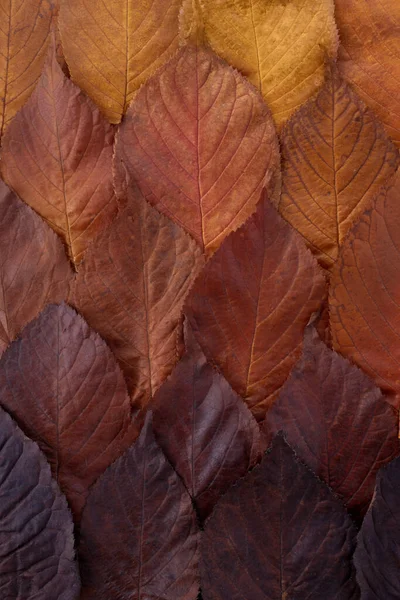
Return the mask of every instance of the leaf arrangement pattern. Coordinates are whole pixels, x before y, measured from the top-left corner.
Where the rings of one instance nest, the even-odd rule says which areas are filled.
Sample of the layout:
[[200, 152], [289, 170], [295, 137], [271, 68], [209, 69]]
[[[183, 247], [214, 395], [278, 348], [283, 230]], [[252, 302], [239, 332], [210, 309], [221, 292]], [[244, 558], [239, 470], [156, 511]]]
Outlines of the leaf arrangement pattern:
[[0, 0], [0, 351], [0, 597], [5, 600], [389, 600], [400, 599], [400, 439], [400, 132], [400, 12], [397, 2], [383, 0]]

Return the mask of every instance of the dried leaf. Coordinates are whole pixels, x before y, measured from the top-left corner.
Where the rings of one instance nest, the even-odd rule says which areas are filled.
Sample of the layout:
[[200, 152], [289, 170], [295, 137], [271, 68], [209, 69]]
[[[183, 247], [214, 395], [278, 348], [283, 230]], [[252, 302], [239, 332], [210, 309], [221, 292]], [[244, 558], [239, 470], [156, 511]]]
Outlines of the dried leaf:
[[378, 473], [373, 502], [364, 520], [358, 539], [354, 560], [357, 571], [357, 579], [361, 588], [361, 600], [397, 600], [400, 595], [400, 582], [398, 574], [400, 555], [400, 528], [399, 521], [400, 477], [400, 459], [398, 458]]
[[0, 284], [1, 288], [0, 301], [0, 354], [2, 354], [7, 346], [28, 322], [37, 316], [47, 303], [61, 301], [67, 296], [69, 284], [73, 274], [61, 243], [53, 232], [40, 218], [0, 181]]
[[113, 189], [112, 178], [113, 129], [93, 104], [63, 73], [58, 64], [53, 43], [37, 86], [31, 97], [9, 126], [3, 141], [2, 164], [2, 177], [19, 195], [26, 202], [41, 215], [64, 240], [73, 263], [78, 264], [89, 244], [116, 214], [117, 202]]
[[61, 3], [59, 24], [65, 56], [73, 79], [98, 105], [112, 123], [118, 123], [125, 112], [136, 91], [152, 73], [171, 57], [178, 48], [178, 14], [182, 0], [143, 0], [138, 4], [133, 5], [129, 0], [111, 0], [105, 3], [101, 0], [89, 0], [84, 3], [80, 0], [70, 0]]
[[238, 228], [255, 209], [264, 182], [267, 186], [279, 164], [279, 150], [273, 124], [268, 110], [259, 95], [244, 79], [209, 50], [190, 45], [184, 48], [139, 91], [119, 131], [116, 146], [116, 185], [126, 171], [137, 181], [146, 199], [173, 220], [185, 228], [208, 253], [215, 251], [227, 234]]
[[295, 109], [307, 100], [323, 82], [325, 56], [335, 57], [338, 44], [338, 38], [334, 18], [333, 0], [231, 0], [184, 0], [181, 18], [181, 35], [188, 38], [194, 26], [193, 22], [196, 18], [196, 7], [200, 8], [205, 36], [214, 51], [248, 77], [253, 84], [259, 89], [272, 112], [277, 124], [281, 125]]
[[363, 516], [373, 495], [376, 475], [379, 468], [399, 454], [400, 449], [397, 437], [398, 419], [393, 409], [385, 401], [380, 391], [364, 373], [334, 352], [328, 349], [319, 339], [314, 329], [309, 327], [306, 332], [302, 356], [292, 371], [275, 404], [267, 414], [264, 429], [270, 440], [278, 430], [283, 430], [290, 444], [309, 467], [343, 498], [354, 517], [358, 519]]
[[400, 4], [391, 0], [335, 0], [335, 16], [339, 28], [341, 45], [339, 49], [338, 64], [342, 73], [362, 98], [374, 111], [383, 122], [389, 134], [399, 147], [400, 140]]
[[49, 466], [35, 443], [25, 437], [7, 413], [0, 409], [0, 443], [1, 451], [0, 474], [0, 494], [1, 498], [0, 519], [0, 588], [3, 600], [33, 600], [77, 600], [80, 586], [74, 555], [73, 524], [65, 499], [52, 479]]
[[260, 600], [288, 599], [331, 600], [357, 600], [359, 595], [355, 581], [351, 559], [355, 544], [356, 531], [343, 507], [326, 486], [299, 462], [282, 437], [278, 436], [275, 440], [271, 451], [258, 466], [223, 497], [207, 522], [202, 543], [201, 585], [205, 600], [225, 600], [229, 598]]
[[212, 510], [219, 496], [223, 494], [233, 482], [245, 475], [248, 470], [254, 466], [260, 457], [262, 447], [258, 425], [242, 400], [232, 389], [224, 378], [208, 364], [186, 322], [185, 339], [186, 353], [169, 378], [156, 393], [152, 409], [155, 436], [168, 459], [182, 479], [195, 502], [199, 514], [203, 520]]
[[282, 132], [282, 155], [283, 159], [282, 192], [279, 204], [280, 213], [305, 239], [310, 248], [324, 267], [331, 268], [336, 259], [346, 234], [365, 209], [369, 207], [372, 200], [383, 184], [394, 175], [399, 162], [397, 149], [387, 136], [379, 121], [340, 77], [335, 66], [331, 64], [328, 68], [324, 86], [316, 97], [300, 108], [288, 122]]
[[325, 281], [316, 262], [304, 245], [299, 235], [282, 220], [265, 195], [255, 213], [242, 228], [229, 236], [201, 273], [188, 297], [186, 311], [197, 339], [208, 359], [216, 363], [232, 386], [245, 400], [257, 419], [262, 420], [290, 372], [300, 353], [304, 329], [308, 322], [311, 314], [319, 308], [325, 293]]
[[[387, 192], [384, 188], [377, 198], [371, 210], [365, 212], [346, 240], [332, 274], [330, 290], [330, 317], [334, 348], [355, 362], [374, 379], [377, 384], [390, 394], [400, 393], [400, 342], [400, 266], [398, 258], [400, 254], [400, 170], [395, 178]], [[397, 405], [400, 399], [392, 398]]]
[[109, 465], [129, 447], [137, 436], [139, 424], [131, 419], [130, 401], [123, 376], [111, 352], [97, 334], [90, 330], [82, 318], [66, 305], [49, 305], [39, 317], [24, 329], [20, 338], [10, 346], [0, 363], [0, 403], [17, 421], [26, 434], [37, 442], [49, 461], [53, 473], [72, 508], [75, 518], [79, 519], [90, 486]]
[[190, 498], [178, 476], [167, 461], [155, 441], [151, 427], [151, 421], [148, 417], [137, 443], [111, 466], [92, 488], [82, 519], [80, 552], [82, 581], [87, 599], [105, 600], [130, 598], [134, 599], [193, 600], [198, 592], [198, 533], [195, 515]]
[[129, 389], [134, 400], [146, 405], [156, 390], [170, 373], [178, 359], [177, 340], [181, 327], [181, 312], [184, 299], [203, 263], [201, 252], [192, 239], [176, 225], [153, 208], [131, 187], [131, 197], [127, 207], [120, 214], [109, 229], [101, 235], [88, 251], [74, 283], [71, 300], [77, 309], [110, 346], [128, 379]]

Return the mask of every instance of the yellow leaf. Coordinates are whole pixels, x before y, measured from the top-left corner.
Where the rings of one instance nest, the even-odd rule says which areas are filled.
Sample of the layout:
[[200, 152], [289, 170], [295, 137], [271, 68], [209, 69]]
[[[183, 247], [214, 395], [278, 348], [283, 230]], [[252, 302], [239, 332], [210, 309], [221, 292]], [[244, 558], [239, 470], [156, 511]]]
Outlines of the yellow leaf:
[[182, 0], [142, 0], [138, 3], [127, 0], [85, 0], [65, 0], [61, 6], [59, 24], [64, 53], [73, 80], [80, 87], [94, 100], [112, 123], [118, 123], [125, 112], [136, 91], [153, 72], [171, 57], [178, 47], [178, 14]]
[[181, 16], [181, 34], [183, 38], [192, 37], [195, 23], [201, 13], [206, 38], [214, 51], [239, 70], [260, 90], [271, 110], [278, 125], [284, 122], [296, 108], [309, 98], [324, 81], [324, 60], [326, 56], [334, 57], [337, 51], [338, 39], [334, 18], [333, 0], [185, 0]]

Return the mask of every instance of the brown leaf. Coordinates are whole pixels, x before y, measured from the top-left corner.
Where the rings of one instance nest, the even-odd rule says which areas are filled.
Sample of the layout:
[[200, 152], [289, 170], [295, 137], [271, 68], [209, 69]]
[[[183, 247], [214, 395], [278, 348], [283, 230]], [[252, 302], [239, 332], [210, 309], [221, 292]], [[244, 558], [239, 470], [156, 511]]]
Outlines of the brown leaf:
[[208, 263], [196, 282], [187, 300], [186, 311], [197, 339], [208, 359], [216, 363], [232, 386], [245, 400], [256, 418], [262, 420], [290, 372], [300, 353], [304, 330], [312, 313], [318, 309], [324, 297], [326, 285], [318, 265], [296, 232], [282, 220], [265, 195], [256, 212], [241, 229], [230, 235]]
[[293, 452], [281, 437], [277, 436], [270, 451], [259, 465], [227, 493], [220, 501], [207, 523], [202, 541], [201, 585], [205, 600], [249, 599], [256, 600], [294, 599], [325, 600], [357, 600], [359, 596], [351, 559], [355, 545], [356, 530], [340, 502], [336, 499], [327, 486], [318, 480], [315, 475], [297, 460]]
[[57, 61], [54, 44], [52, 44], [49, 55], [35, 91], [9, 127], [3, 141], [2, 164], [1, 170], [4, 180], [18, 193], [20, 197], [39, 213], [63, 239], [68, 249], [71, 260], [76, 266], [82, 259], [83, 254], [91, 242], [116, 214], [117, 202], [113, 189], [112, 179], [113, 129], [90, 100], [64, 75]]
[[135, 599], [192, 600], [196, 597], [199, 585], [198, 566], [198, 531], [195, 514], [190, 498], [178, 476], [167, 461], [155, 441], [151, 427], [151, 419], [147, 418], [141, 434], [134, 446], [112, 465], [92, 488], [82, 519], [80, 555], [82, 584], [86, 593], [85, 598], [100, 600]]
[[356, 519], [363, 516], [373, 495], [376, 474], [379, 468], [399, 454], [400, 449], [397, 437], [397, 417], [394, 410], [385, 401], [380, 391], [364, 373], [334, 352], [328, 349], [311, 326], [306, 331], [302, 357], [293, 369], [276, 402], [268, 413], [263, 428], [270, 440], [280, 430], [284, 430], [287, 440], [305, 463], [337, 493], [342, 497]]
[[152, 407], [154, 430], [156, 438], [168, 459], [182, 479], [195, 502], [199, 514], [203, 520], [212, 510], [219, 496], [223, 494], [234, 481], [245, 475], [248, 470], [254, 466], [260, 457], [262, 448], [259, 427], [243, 401], [232, 389], [224, 378], [208, 364], [186, 322], [185, 335], [186, 353], [169, 378], [156, 393]]
[[74, 556], [73, 523], [65, 499], [52, 479], [49, 466], [36, 444], [25, 437], [7, 413], [0, 409], [0, 445], [1, 449], [0, 480], [1, 507], [0, 514], [0, 587], [3, 599], [22, 600], [76, 600], [79, 595], [80, 583]]
[[181, 325], [181, 312], [184, 299], [203, 262], [200, 250], [189, 236], [176, 225], [152, 208], [131, 186], [129, 203], [106, 232], [101, 235], [88, 251], [74, 283], [71, 300], [77, 309], [110, 346], [128, 379], [129, 389], [134, 400], [146, 405], [156, 390], [170, 373], [177, 360], [177, 340]]
[[259, 94], [235, 71], [208, 49], [190, 45], [185, 47], [139, 91], [118, 133], [116, 145], [116, 186], [125, 169], [138, 183], [147, 200], [189, 232], [204, 250], [211, 253], [217, 249], [226, 235], [238, 228], [255, 209], [264, 182], [267, 186], [279, 164], [279, 150], [271, 117]]
[[73, 275], [61, 243], [57, 237], [40, 218], [0, 181], [0, 333], [0, 354], [2, 354], [7, 346], [19, 333], [26, 324], [38, 315], [47, 303], [61, 301], [67, 296], [70, 281]]
[[17, 421], [26, 434], [37, 442], [49, 461], [53, 474], [72, 507], [75, 519], [79, 520], [90, 486], [123, 451], [132, 444], [138, 433], [139, 421], [131, 418], [130, 401], [123, 376], [111, 352], [97, 334], [90, 330], [82, 318], [66, 305], [49, 305], [39, 317], [24, 329], [19, 339], [10, 346], [0, 363], [0, 403]]
[[331, 268], [347, 233], [353, 224], [370, 204], [382, 185], [393, 176], [399, 162], [397, 150], [374, 115], [340, 77], [334, 64], [330, 64], [327, 69], [325, 85], [316, 97], [300, 108], [288, 122], [282, 132], [282, 192], [279, 204], [280, 213], [305, 239], [310, 248], [324, 267]]

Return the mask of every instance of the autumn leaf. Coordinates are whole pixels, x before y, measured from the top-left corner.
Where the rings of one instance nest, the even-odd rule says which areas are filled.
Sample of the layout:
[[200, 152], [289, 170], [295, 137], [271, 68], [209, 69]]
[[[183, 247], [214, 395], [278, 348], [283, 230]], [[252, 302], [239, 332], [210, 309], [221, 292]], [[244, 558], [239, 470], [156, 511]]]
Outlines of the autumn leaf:
[[338, 64], [341, 72], [367, 104], [372, 108], [385, 125], [387, 131], [399, 147], [400, 140], [400, 4], [391, 0], [335, 0], [335, 15], [340, 34], [341, 43], [338, 55]]
[[346, 240], [332, 274], [330, 290], [330, 319], [334, 348], [356, 363], [375, 380], [375, 382], [389, 394], [387, 398], [397, 404], [400, 400], [392, 395], [400, 392], [399, 370], [400, 366], [400, 285], [400, 268], [398, 258], [400, 251], [399, 241], [400, 231], [400, 171], [398, 171], [392, 184], [382, 190], [371, 209], [365, 212]]
[[181, 315], [184, 299], [203, 263], [201, 253], [194, 241], [180, 228], [149, 205], [131, 185], [130, 190], [130, 201], [108, 230], [101, 235], [88, 251], [74, 283], [71, 298], [72, 303], [88, 322], [106, 341], [115, 355], [127, 377], [132, 399], [146, 405], [164, 379], [169, 375], [178, 359], [177, 341], [181, 326]]
[[208, 359], [217, 364], [233, 388], [244, 398], [256, 418], [262, 421], [299, 355], [303, 338], [303, 331], [312, 313], [318, 310], [325, 293], [325, 281], [316, 262], [298, 234], [282, 220], [265, 194], [256, 211], [242, 228], [229, 236], [201, 273], [188, 297], [186, 311], [198, 341]]
[[63, 239], [73, 263], [78, 265], [89, 244], [117, 213], [117, 202], [113, 189], [112, 177], [113, 129], [93, 104], [63, 73], [58, 63], [53, 42], [37, 87], [28, 101], [17, 115], [8, 129], [3, 141], [1, 172], [4, 179], [19, 196], [44, 218]]
[[74, 514], [75, 520], [79, 519], [90, 486], [109, 465], [129, 447], [137, 436], [141, 420], [132, 420], [130, 402], [123, 376], [111, 352], [97, 334], [89, 329], [84, 320], [65, 304], [47, 306], [40, 316], [23, 330], [20, 338], [10, 346], [0, 363], [0, 403], [17, 421], [25, 433], [37, 442], [51, 465], [53, 475], [66, 495]]
[[135, 445], [111, 466], [92, 488], [82, 519], [80, 553], [82, 582], [86, 598], [100, 600], [115, 598], [162, 598], [166, 600], [194, 600], [198, 590], [198, 531], [195, 514], [190, 498], [181, 481], [166, 459], [155, 441], [151, 426], [151, 418], [147, 418], [141, 434]]
[[146, 199], [173, 220], [187, 230], [207, 253], [214, 252], [227, 234], [239, 227], [255, 209], [263, 184], [268, 185], [279, 164], [279, 151], [273, 124], [268, 110], [257, 92], [235, 71], [208, 49], [188, 44], [139, 91], [117, 134], [115, 167], [117, 188], [126, 171], [136, 180]]
[[61, 301], [67, 296], [70, 281], [73, 275], [61, 243], [56, 236], [40, 218], [0, 181], [0, 326], [0, 354], [2, 354], [8, 345], [28, 322], [35, 318], [47, 303]]
[[65, 499], [52, 479], [49, 466], [35, 443], [27, 439], [5, 411], [0, 408], [0, 444], [1, 450], [0, 473], [0, 491], [1, 499], [0, 522], [0, 588], [3, 599], [27, 600], [33, 598], [40, 600], [76, 600], [79, 595], [80, 585], [74, 555], [73, 524]]
[[338, 494], [342, 497], [354, 517], [360, 519], [367, 509], [373, 494], [376, 474], [379, 468], [399, 454], [400, 448], [397, 437], [398, 427], [398, 418], [393, 409], [385, 401], [380, 391], [364, 373], [323, 344], [312, 327], [307, 327], [302, 355], [282, 389], [279, 398], [267, 414], [263, 429], [270, 440], [279, 430], [284, 430], [287, 440], [302, 460]]
[[229, 2], [222, 0], [184, 0], [181, 18], [181, 35], [184, 39], [192, 35], [193, 23], [200, 13], [205, 36], [214, 51], [250, 79], [251, 83], [259, 89], [272, 112], [276, 123], [280, 126], [296, 108], [306, 101], [322, 84], [324, 75], [324, 61], [327, 56], [335, 58], [338, 44], [338, 38], [334, 18], [334, 9], [333, 0], [233, 0]]
[[361, 600], [379, 600], [383, 598], [387, 600], [396, 600], [400, 594], [400, 583], [398, 575], [398, 567], [400, 555], [400, 529], [399, 524], [400, 472], [400, 460], [398, 457], [378, 473], [375, 492], [373, 502], [364, 520], [358, 539], [354, 560], [357, 570], [357, 579], [361, 588]]
[[318, 480], [315, 475], [297, 460], [293, 452], [281, 436], [277, 436], [269, 453], [258, 466], [227, 493], [220, 501], [206, 524], [202, 545], [201, 582], [204, 600], [225, 600], [229, 598], [260, 600], [282, 598], [341, 600], [355, 600], [359, 597], [351, 559], [355, 544], [356, 531], [340, 502], [336, 499], [327, 486]]
[[80, 0], [69, 0], [61, 3], [59, 24], [64, 52], [74, 82], [94, 100], [112, 123], [119, 123], [137, 89], [145, 82], [147, 78], [174, 54], [178, 47], [178, 14], [182, 0], [143, 0], [135, 6], [128, 0], [112, 0], [106, 3], [101, 0], [89, 0], [83, 4]]
[[301, 107], [287, 123], [282, 132], [282, 192], [279, 204], [280, 213], [304, 238], [323, 266], [330, 269], [337, 258], [339, 248], [352, 225], [369, 206], [372, 200], [383, 184], [393, 176], [399, 162], [397, 150], [374, 115], [340, 77], [333, 62], [327, 68], [325, 84], [317, 96]]
[[185, 338], [186, 352], [172, 374], [156, 393], [152, 406], [155, 437], [168, 459], [182, 479], [195, 502], [198, 512], [202, 519], [208, 516], [217, 500], [234, 481], [245, 475], [248, 470], [254, 466], [260, 457], [262, 448], [259, 427], [244, 403], [219, 373], [208, 364], [186, 322]]

